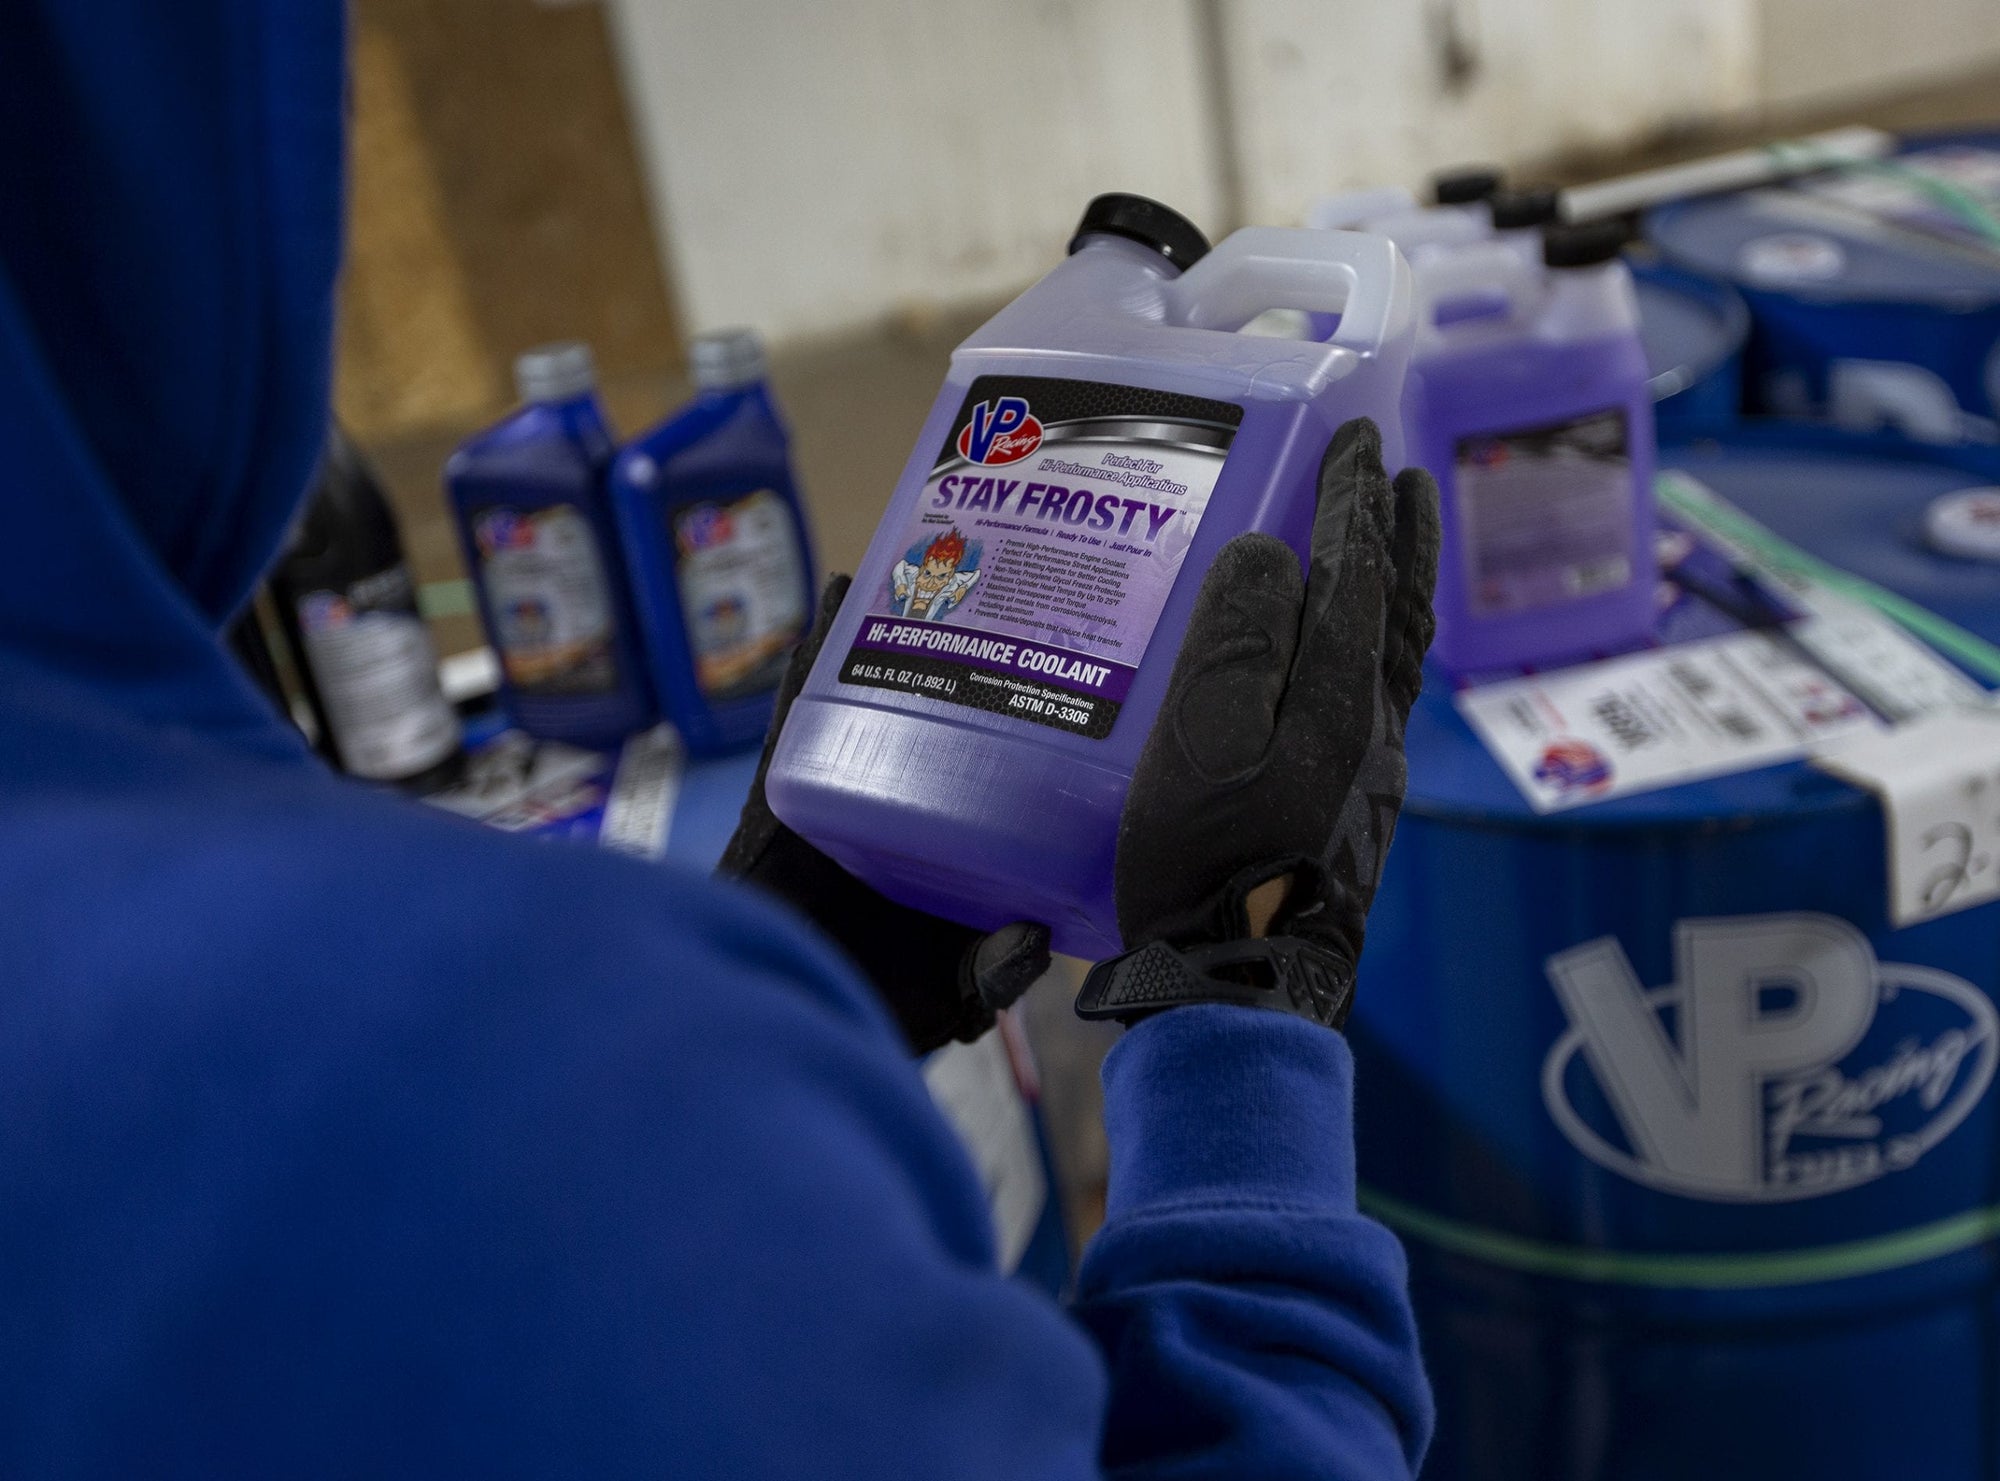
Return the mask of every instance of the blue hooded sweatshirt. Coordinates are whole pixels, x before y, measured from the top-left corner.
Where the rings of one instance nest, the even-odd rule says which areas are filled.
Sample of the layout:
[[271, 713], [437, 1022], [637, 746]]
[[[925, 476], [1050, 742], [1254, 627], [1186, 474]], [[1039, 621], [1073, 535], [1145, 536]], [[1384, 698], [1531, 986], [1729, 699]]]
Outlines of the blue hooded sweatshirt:
[[10, 1477], [710, 1476], [781, 1477], [1397, 1476], [1414, 1467], [1430, 1423], [1397, 1246], [1354, 1205], [1347, 1052], [1339, 1036], [1288, 1017], [1215, 1007], [1175, 1010], [1128, 1033], [1105, 1069], [1114, 1182], [1070, 1310], [999, 1274], [981, 1187], [867, 988], [810, 927], [736, 887], [583, 849], [499, 835], [328, 775], [239, 677], [215, 637], [277, 546], [322, 439], [340, 215], [342, 17], [333, 0], [32, 0], [10, 8], [0, 44], [0, 974], [0, 1473]]

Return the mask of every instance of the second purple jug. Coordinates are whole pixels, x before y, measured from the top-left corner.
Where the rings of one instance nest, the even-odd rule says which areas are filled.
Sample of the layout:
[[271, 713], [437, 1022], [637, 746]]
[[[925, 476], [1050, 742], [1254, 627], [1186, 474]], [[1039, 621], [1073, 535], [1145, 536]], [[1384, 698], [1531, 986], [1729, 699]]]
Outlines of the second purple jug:
[[[1121, 950], [1112, 886], [1118, 820], [1136, 761], [1160, 705], [1200, 581], [1221, 544], [1243, 531], [1266, 531], [1305, 552], [1315, 504], [1318, 465], [1335, 428], [1356, 415], [1377, 421], [1391, 469], [1402, 461], [1399, 406], [1413, 329], [1409, 270], [1389, 241], [1352, 232], [1242, 229], [1214, 248], [1179, 214], [1138, 196], [1113, 195], [1092, 201], [1070, 246], [1070, 256], [957, 348], [944, 386], [778, 744], [766, 785], [775, 814], [858, 876], [895, 900], [983, 929], [1022, 919], [1048, 923], [1057, 950], [1095, 959]], [[1273, 307], [1340, 316], [1326, 342], [1269, 338], [1235, 332]]]
[[1432, 658], [1456, 674], [1546, 666], [1622, 651], [1647, 641], [1654, 623], [1653, 411], [1634, 288], [1619, 254], [1623, 233], [1609, 224], [1549, 229], [1542, 266], [1530, 266], [1516, 244], [1490, 240], [1418, 264], [1418, 345], [1409, 378], [1405, 420], [1415, 455], [1439, 479], [1443, 533]]

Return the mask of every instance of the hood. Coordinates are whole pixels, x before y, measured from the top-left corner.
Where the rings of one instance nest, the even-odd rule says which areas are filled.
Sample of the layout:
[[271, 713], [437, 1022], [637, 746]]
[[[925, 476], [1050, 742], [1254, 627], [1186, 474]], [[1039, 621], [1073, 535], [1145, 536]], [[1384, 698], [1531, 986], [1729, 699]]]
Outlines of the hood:
[[272, 558], [304, 490], [327, 426], [333, 301], [341, 228], [343, 14], [336, 0], [29, 0], [9, 9], [0, 70], [0, 494], [8, 516], [0, 542], [0, 653], [117, 688], [136, 708], [216, 718], [250, 697], [216, 639]]

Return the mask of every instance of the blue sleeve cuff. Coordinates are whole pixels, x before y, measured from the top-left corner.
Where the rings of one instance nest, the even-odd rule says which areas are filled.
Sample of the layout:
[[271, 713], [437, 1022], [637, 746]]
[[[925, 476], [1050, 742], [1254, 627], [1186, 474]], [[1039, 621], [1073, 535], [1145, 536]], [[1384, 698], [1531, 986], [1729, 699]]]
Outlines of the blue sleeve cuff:
[[1106, 1216], [1115, 1220], [1169, 1204], [1259, 1202], [1350, 1212], [1355, 1208], [1351, 1056], [1342, 1035], [1286, 1013], [1209, 1003], [1172, 1009], [1134, 1025], [1111, 1051], [1104, 1068], [1106, 1130], [1113, 1152]]

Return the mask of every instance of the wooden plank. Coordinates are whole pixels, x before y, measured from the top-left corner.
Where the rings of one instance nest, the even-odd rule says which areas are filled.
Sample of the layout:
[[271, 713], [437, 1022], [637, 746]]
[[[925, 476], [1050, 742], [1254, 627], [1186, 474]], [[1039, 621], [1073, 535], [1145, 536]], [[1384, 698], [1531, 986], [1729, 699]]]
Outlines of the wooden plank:
[[527, 0], [358, 0], [355, 10], [350, 242], [343, 305], [338, 404], [358, 436], [397, 434], [429, 426], [468, 424], [509, 400], [511, 357], [527, 346], [554, 338], [587, 338], [607, 371], [658, 368], [680, 354], [600, 6], [550, 8]]

